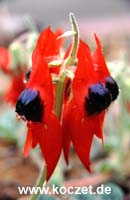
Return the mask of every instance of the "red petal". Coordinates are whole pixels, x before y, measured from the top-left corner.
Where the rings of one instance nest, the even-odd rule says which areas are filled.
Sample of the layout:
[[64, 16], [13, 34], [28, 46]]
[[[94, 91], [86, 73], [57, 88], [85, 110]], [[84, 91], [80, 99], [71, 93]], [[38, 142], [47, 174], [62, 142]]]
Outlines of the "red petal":
[[28, 129], [26, 141], [24, 147], [24, 157], [27, 157], [29, 153], [30, 149], [32, 145], [32, 135], [31, 130], [29, 127]]
[[48, 180], [52, 174], [56, 166], [60, 156], [62, 147], [62, 139], [61, 128], [58, 120], [54, 114], [52, 114], [50, 120], [49, 120], [47, 125], [46, 125], [39, 123], [32, 123], [32, 130], [33, 138], [35, 138], [39, 144], [44, 158], [47, 166], [47, 177], [46, 179]]
[[103, 133], [102, 129], [105, 116], [105, 111], [104, 111], [102, 112], [101, 113], [97, 115], [97, 118], [96, 123], [98, 128], [97, 129], [95, 133], [96, 136], [102, 139], [103, 142]]
[[5, 73], [10, 73], [10, 71], [8, 67], [10, 62], [10, 58], [11, 60], [10, 55], [10, 54], [8, 50], [9, 49], [3, 48], [5, 47], [0, 47], [0, 66]]
[[62, 124], [63, 130], [63, 148], [65, 159], [68, 165], [68, 161], [70, 145], [71, 140], [78, 155], [80, 159], [87, 169], [90, 171], [90, 161], [89, 156], [90, 158], [90, 152], [94, 134], [103, 139], [102, 136], [102, 125], [104, 117], [104, 113], [103, 113], [99, 115], [91, 116], [87, 116], [84, 118], [80, 113], [77, 106], [76, 105], [73, 100], [73, 102], [70, 103], [66, 109], [66, 112], [64, 112], [63, 121], [63, 126]]
[[72, 119], [70, 114], [73, 106], [73, 103], [67, 104], [67, 102], [64, 106], [63, 116], [62, 123], [63, 140], [63, 149], [65, 160], [68, 166], [69, 162], [69, 154], [70, 148], [71, 138], [71, 134], [70, 129], [71, 131], [71, 120], [74, 120]]
[[81, 161], [88, 170], [88, 171], [92, 171], [90, 169], [90, 151], [93, 139], [94, 134], [93, 129], [92, 131], [94, 121], [88, 118], [89, 119], [82, 119], [80, 115], [77, 112], [77, 115], [75, 119], [72, 124], [73, 128], [72, 137], [72, 141], [75, 149]]
[[77, 56], [78, 60], [78, 62], [75, 74], [74, 81], [74, 82], [78, 80], [85, 81], [83, 82], [87, 84], [94, 83], [96, 78], [94, 68], [92, 61], [91, 54], [90, 50], [87, 44], [80, 40]]
[[[92, 117], [91, 119], [91, 117], [83, 119], [79, 112], [77, 107], [71, 105], [68, 115], [66, 117], [66, 121], [62, 123], [64, 124], [65, 122], [66, 126], [63, 127], [66, 128], [66, 134], [70, 137], [72, 138], [72, 142], [77, 153], [80, 159], [87, 169], [90, 171], [90, 161], [89, 159], [90, 155], [90, 151], [94, 133], [95, 127], [94, 122], [94, 118]], [[67, 159], [68, 159], [68, 142], [65, 141], [64, 144], [64, 154]], [[68, 124], [67, 125], [67, 120], [68, 120]], [[64, 130], [64, 134], [65, 134], [65, 130]]]
[[32, 59], [35, 60], [36, 54], [35, 50], [39, 50], [39, 52], [41, 55], [41, 56], [45, 58], [46, 57], [52, 56], [50, 57], [57, 55], [59, 52], [59, 45], [57, 40], [57, 36], [51, 31], [50, 27], [46, 28], [40, 35], [36, 46], [36, 48], [33, 53]]
[[66, 161], [68, 164], [68, 160], [71, 138], [75, 149], [80, 159], [87, 169], [90, 171], [90, 152], [94, 134], [103, 139], [102, 132], [102, 127], [104, 116], [104, 112], [101, 114], [92, 116], [88, 116], [85, 114], [85, 110], [84, 106], [85, 98], [87, 95], [89, 86], [98, 82], [99, 81], [96, 73], [93, 64], [89, 47], [82, 41], [80, 41], [78, 52], [78, 63], [74, 78], [72, 88], [73, 86], [73, 99], [71, 103], [70, 102], [67, 109], [66, 107], [64, 112], [63, 119], [63, 148]]
[[52, 82], [51, 75], [49, 71], [48, 66], [44, 60], [43, 60], [41, 56], [37, 51], [37, 56], [35, 60], [35, 63], [33, 60], [33, 65], [31, 74], [30, 79], [28, 83], [27, 87], [37, 89], [39, 90], [40, 94], [44, 107], [44, 120], [47, 121], [50, 114], [53, 108], [54, 98], [53, 91], [53, 87]]
[[38, 50], [35, 50], [36, 54], [35, 60], [34, 58], [32, 65], [32, 69], [29, 83], [29, 85], [33, 86], [32, 85], [36, 84], [42, 87], [43, 86], [49, 86], [50, 88], [51, 84], [51, 76], [49, 71], [48, 66], [40, 54]]
[[105, 116], [106, 111], [101, 112], [98, 116], [97, 114], [97, 118], [96, 122], [98, 122], [97, 127], [98, 127], [96, 131], [95, 130], [95, 135], [102, 140], [102, 147], [104, 147], [104, 143], [103, 130], [102, 131], [103, 127], [103, 124]]
[[12, 75], [11, 79], [12, 78], [10, 86], [6, 94], [5, 95], [6, 100], [13, 105], [15, 105], [18, 98], [21, 93], [25, 88], [25, 85], [23, 81], [23, 75], [21, 74], [16, 76]]
[[[64, 33], [63, 32], [61, 29], [56, 29], [55, 33], [56, 37], [57, 38]], [[57, 39], [58, 44], [58, 47], [61, 48], [63, 44], [64, 40], [64, 38], [59, 38], [61, 39]]]
[[57, 67], [50, 67], [49, 70], [51, 74], [55, 74], [58, 75], [60, 71], [60, 67], [58, 66], [59, 67], [55, 66]]
[[88, 46], [82, 41], [80, 41], [78, 52], [78, 63], [77, 68], [75, 74], [75, 75], [72, 86], [73, 88], [73, 92], [76, 103], [79, 107], [83, 109], [82, 112], [82, 114], [84, 109], [84, 105], [85, 97], [86, 97], [88, 92], [88, 86], [89, 88], [90, 84], [93, 84], [97, 82], [96, 73], [95, 75], [94, 67], [92, 62], [90, 50]]
[[97, 72], [98, 72], [98, 76], [100, 81], [103, 82], [104, 82], [104, 78], [111, 75], [110, 74], [110, 73], [107, 67], [104, 56], [102, 50], [101, 44], [99, 39], [98, 38], [96, 34], [93, 36], [95, 36], [96, 44], [97, 44], [97, 48], [94, 53], [92, 59], [93, 57], [93, 63], [95, 64]]

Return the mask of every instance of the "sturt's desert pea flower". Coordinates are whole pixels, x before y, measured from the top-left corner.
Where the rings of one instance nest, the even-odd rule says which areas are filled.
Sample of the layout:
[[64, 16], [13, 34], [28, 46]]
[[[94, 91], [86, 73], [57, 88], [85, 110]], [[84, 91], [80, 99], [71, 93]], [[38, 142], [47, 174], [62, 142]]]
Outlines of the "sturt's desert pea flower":
[[31, 147], [35, 147], [39, 143], [46, 164], [47, 170], [47, 175], [46, 179], [48, 180], [55, 168], [61, 153], [62, 145], [62, 140], [61, 127], [59, 121], [53, 111], [54, 105], [54, 97], [52, 81], [50, 72], [47, 64], [45, 60], [46, 60], [47, 56], [52, 56], [57, 54], [57, 41], [55, 36], [53, 32], [48, 28], [43, 32], [42, 32], [39, 38], [35, 49], [32, 56], [32, 68], [29, 80], [25, 89], [21, 94], [18, 99], [16, 106], [16, 111], [23, 119], [27, 121], [28, 132], [24, 150], [25, 157], [27, 156]]
[[[96, 48], [95, 52], [92, 54], [88, 45], [83, 41], [79, 37], [77, 24], [72, 13], [71, 16], [71, 21], [74, 29], [71, 33], [74, 37], [73, 44], [69, 47], [64, 56], [60, 59], [60, 50], [62, 43], [57, 39], [70, 33], [64, 34], [59, 37], [59, 33], [57, 34], [51, 31], [50, 27], [46, 28], [40, 35], [32, 55], [32, 68], [27, 72], [26, 77], [27, 82], [25, 88], [18, 98], [16, 105], [16, 111], [26, 123], [28, 128], [27, 136], [24, 149], [24, 155], [27, 156], [31, 147], [34, 148], [38, 144], [40, 145], [41, 151], [45, 161], [47, 170], [47, 175], [46, 180], [48, 180], [52, 174], [58, 162], [62, 148], [63, 150], [66, 162], [68, 163], [70, 146], [71, 142], [73, 145], [75, 150], [85, 167], [90, 171], [90, 152], [94, 135], [103, 140], [103, 130], [102, 130], [105, 114], [110, 105], [117, 97], [119, 93], [119, 89], [117, 83], [112, 77], [107, 67], [100, 42], [95, 33]], [[54, 69], [51, 70], [50, 63], [54, 65]], [[59, 68], [55, 72], [55, 67]], [[59, 64], [59, 60], [62, 62]], [[55, 81], [53, 78], [54, 74]]]
[[71, 141], [80, 159], [87, 169], [90, 171], [90, 152], [93, 139], [94, 135], [95, 135], [103, 140], [102, 128], [105, 115], [106, 109], [110, 106], [111, 102], [117, 98], [119, 92], [117, 84], [111, 76], [106, 64], [102, 51], [100, 42], [97, 36], [95, 34], [96, 45], [97, 43], [97, 48], [92, 56], [89, 48], [87, 44], [80, 39], [77, 55], [78, 62], [74, 78], [72, 84], [72, 98], [69, 100], [67, 105], [65, 105], [63, 119], [63, 148], [66, 162], [68, 163], [69, 152]]

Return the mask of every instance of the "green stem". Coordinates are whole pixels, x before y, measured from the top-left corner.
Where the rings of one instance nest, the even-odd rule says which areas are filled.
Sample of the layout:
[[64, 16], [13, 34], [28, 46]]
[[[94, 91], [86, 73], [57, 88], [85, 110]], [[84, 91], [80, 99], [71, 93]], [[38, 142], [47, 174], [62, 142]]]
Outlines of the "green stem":
[[[39, 177], [39, 178], [35, 187], [38, 188], [38, 187], [42, 188], [44, 183], [45, 183], [46, 179], [46, 166], [45, 164], [42, 170], [41, 169], [41, 173]], [[32, 195], [30, 200], [37, 200], [40, 193], [40, 190], [36, 190], [38, 191], [37, 194], [34, 194]]]
[[[65, 67], [67, 66], [71, 66], [76, 64], [76, 55], [79, 41], [78, 26], [76, 22], [76, 20], [73, 14], [71, 12], [70, 16], [71, 22], [75, 33], [74, 38], [73, 44], [70, 56], [69, 55], [69, 59], [62, 64], [63, 68], [61, 69], [61, 73], [62, 72], [58, 81], [56, 85], [55, 103], [54, 110], [55, 113], [59, 120], [60, 122], [62, 112], [62, 108], [64, 97], [65, 82], [67, 77], [66, 73], [65, 72]], [[45, 182], [46, 178], [46, 166], [45, 166], [40, 176], [36, 185], [36, 187], [42, 187]], [[39, 195], [39, 191], [37, 194], [33, 194], [31, 198], [31, 200], [37, 200], [37, 199]]]
[[61, 69], [61, 76], [58, 83], [57, 82], [56, 91], [55, 110], [55, 113], [59, 119], [61, 118], [62, 106], [64, 96], [64, 92], [65, 82], [67, 75], [65, 73], [65, 67], [67, 66], [71, 66], [76, 64], [76, 57], [79, 41], [79, 35], [78, 26], [75, 18], [73, 13], [70, 13], [70, 18], [72, 25], [73, 29], [75, 33], [73, 41], [73, 44], [69, 58], [63, 62]]
[[79, 34], [78, 27], [75, 17], [73, 13], [70, 13], [70, 18], [74, 32], [75, 32], [73, 44], [72, 49], [70, 56], [65, 65], [67, 66], [71, 66], [76, 64], [76, 57], [79, 41]]
[[60, 120], [61, 116], [62, 109], [62, 105], [64, 96], [64, 91], [66, 76], [64, 72], [61, 76], [61, 79], [60, 77], [58, 84], [57, 82], [56, 91], [55, 97], [56, 95], [56, 97], [54, 109], [55, 113], [59, 120]]
[[[56, 115], [60, 121], [62, 109], [63, 96], [64, 94], [64, 89], [66, 77], [65, 73], [63, 73], [57, 84], [56, 89], [56, 95], [55, 93], [56, 98], [54, 110]], [[46, 166], [44, 166], [44, 167], [41, 174], [40, 175], [36, 185], [36, 187], [42, 187], [46, 180]], [[39, 195], [39, 189], [37, 194], [33, 194], [31, 198], [31, 200], [37, 200], [37, 199]]]

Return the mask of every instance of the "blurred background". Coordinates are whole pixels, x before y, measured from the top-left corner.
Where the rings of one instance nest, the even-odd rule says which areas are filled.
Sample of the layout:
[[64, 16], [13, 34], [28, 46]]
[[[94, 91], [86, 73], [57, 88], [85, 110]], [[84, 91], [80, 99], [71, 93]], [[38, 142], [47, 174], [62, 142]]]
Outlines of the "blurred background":
[[[103, 184], [112, 188], [112, 193], [109, 195], [76, 195], [46, 196], [40, 196], [40, 200], [44, 199], [87, 200], [93, 200], [97, 199], [102, 200], [130, 200], [130, 0], [111, 0], [107, 1], [101, 0], [70, 0], [62, 0], [47, 1], [39, 0], [35, 1], [29, 0], [1, 0], [0, 3], [0, 90], [0, 200], [13, 200], [22, 198], [18, 192], [17, 186], [33, 186], [38, 175], [43, 162], [39, 149], [32, 150], [28, 159], [23, 159], [23, 146], [25, 141], [26, 131], [26, 127], [24, 123], [16, 119], [15, 108], [15, 103], [17, 95], [23, 87], [22, 77], [28, 67], [31, 66], [31, 54], [34, 48], [39, 34], [46, 26], [50, 25], [54, 31], [60, 28], [64, 32], [72, 29], [69, 20], [69, 13], [72, 12], [75, 14], [80, 30], [80, 35], [90, 46], [93, 52], [95, 45], [93, 34], [96, 31], [102, 42], [103, 49], [107, 62], [109, 68], [113, 77], [117, 80], [120, 90], [120, 94], [117, 100], [108, 110], [104, 125], [104, 149], [100, 141], [95, 137], [93, 144], [91, 153], [92, 167], [92, 174], [89, 174], [82, 165], [75, 154], [73, 147], [71, 150], [70, 166], [67, 167], [62, 158], [52, 178], [48, 184], [50, 185], [55, 184], [59, 186], [86, 186], [93, 185], [95, 189], [99, 185]], [[11, 62], [9, 56], [8, 51], [11, 55]]]

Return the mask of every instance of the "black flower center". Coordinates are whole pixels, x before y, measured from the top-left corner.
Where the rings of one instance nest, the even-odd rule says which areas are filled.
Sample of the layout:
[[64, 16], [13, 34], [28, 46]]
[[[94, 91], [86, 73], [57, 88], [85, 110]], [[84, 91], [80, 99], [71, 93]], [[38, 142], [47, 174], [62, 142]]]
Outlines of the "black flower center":
[[21, 94], [18, 99], [16, 105], [16, 109], [15, 111], [21, 116], [23, 116], [28, 120], [37, 122], [41, 122], [44, 110], [43, 107], [40, 96], [39, 97], [39, 93], [38, 90], [32, 89], [25, 89]]
[[115, 80], [111, 77], [107, 77], [105, 80], [106, 84], [106, 87], [109, 91], [112, 97], [112, 101], [114, 101], [117, 97], [119, 94], [119, 89], [117, 84]]
[[88, 95], [85, 99], [85, 109], [89, 115], [97, 114], [109, 107], [109, 106], [111, 102], [111, 96], [108, 89], [106, 88], [105, 87], [102, 83], [98, 83], [90, 86], [88, 91]]
[[27, 69], [25, 76], [25, 81], [28, 82], [30, 78], [32, 68], [30, 67], [31, 68]]

